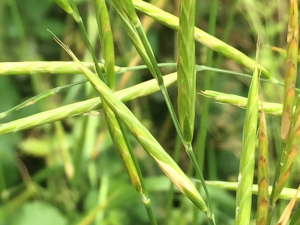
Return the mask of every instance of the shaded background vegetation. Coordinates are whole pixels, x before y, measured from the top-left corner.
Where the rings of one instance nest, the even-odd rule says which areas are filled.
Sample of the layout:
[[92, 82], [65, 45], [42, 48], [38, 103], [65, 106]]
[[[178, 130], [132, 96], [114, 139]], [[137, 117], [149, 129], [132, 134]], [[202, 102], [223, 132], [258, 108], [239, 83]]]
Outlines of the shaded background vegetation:
[[[99, 203], [108, 201], [101, 209], [95, 223], [100, 224], [148, 224], [148, 219], [142, 203], [129, 181], [108, 134], [102, 112], [98, 115], [92, 114], [66, 119], [60, 124], [49, 124], [21, 132], [0, 135], [0, 187], [1, 195], [0, 204], [15, 200], [15, 206], [6, 215], [0, 214], [1, 224], [48, 224], [73, 224], [80, 221], [92, 212]], [[50, 30], [74, 51], [77, 56], [85, 61], [91, 61], [76, 24], [66, 13], [50, 0], [41, 1], [31, 0], [0, 1], [0, 62], [21, 61], [70, 61], [69, 57], [53, 40]], [[252, 1], [234, 1], [224, 0], [218, 2], [218, 9], [215, 36], [255, 59], [257, 35], [261, 37], [262, 47], [259, 61], [278, 79], [282, 81], [284, 58], [271, 51], [270, 45], [285, 48], [288, 13], [288, 5], [283, 1]], [[237, 181], [243, 122], [245, 111], [229, 105], [210, 103], [207, 124], [207, 134], [203, 164], [205, 180]], [[82, 75], [47, 75], [36, 75], [0, 76], [0, 113], [29, 98], [49, 89], [83, 79]], [[175, 146], [176, 134], [161, 93], [156, 94], [126, 103], [136, 116], [148, 128], [172, 156]], [[157, 166], [138, 144], [134, 144], [135, 151], [144, 174], [159, 224], [163, 224], [169, 187], [169, 183]], [[158, 62], [176, 62], [176, 32], [140, 14]], [[87, 91], [90, 85], [80, 85], [72, 88], [32, 106], [22, 109], [1, 120], [2, 123], [89, 98]], [[115, 11], [109, 7], [116, 51], [116, 65], [124, 67], [141, 63]], [[197, 90], [204, 90], [204, 76], [211, 76], [212, 80], [210, 89], [243, 96], [247, 96], [250, 79], [218, 73], [197, 72]], [[235, 193], [227, 192], [220, 189], [210, 189], [219, 224], [232, 224], [234, 219], [235, 201]], [[101, 59], [101, 51], [97, 34], [97, 27], [91, 2], [82, 0], [78, 2], [80, 12]], [[192, 205], [188, 202], [183, 203], [183, 198], [179, 193], [175, 195], [170, 224], [188, 224], [192, 216]], [[147, 70], [140, 70], [130, 74], [118, 75], [116, 86], [120, 89], [152, 78]], [[271, 166], [278, 146], [280, 117], [268, 116]], [[209, 0], [197, 1], [196, 26], [208, 32], [211, 4]], [[250, 73], [239, 65], [213, 52], [213, 62], [210, 66], [239, 72]], [[262, 83], [264, 100], [282, 102], [283, 87]], [[179, 1], [166, 1], [151, 1], [170, 13], [177, 15]], [[207, 65], [207, 48], [196, 43], [196, 64]], [[64, 165], [79, 158], [81, 162], [80, 172], [74, 183], [70, 181], [75, 169], [71, 166], [64, 170]], [[197, 95], [196, 138], [200, 132], [200, 121], [204, 97]], [[179, 158], [179, 164], [187, 173], [190, 162], [183, 148]], [[299, 156], [295, 164], [290, 186], [299, 183]], [[26, 185], [30, 179], [35, 181], [39, 189], [38, 193], [30, 193], [30, 188]], [[67, 147], [63, 150], [59, 139], [59, 129], [64, 131]], [[172, 87], [168, 90], [176, 106], [176, 88]], [[175, 70], [170, 67], [161, 69], [164, 75]], [[195, 137], [195, 152], [200, 144]], [[82, 150], [82, 157], [77, 155]]]

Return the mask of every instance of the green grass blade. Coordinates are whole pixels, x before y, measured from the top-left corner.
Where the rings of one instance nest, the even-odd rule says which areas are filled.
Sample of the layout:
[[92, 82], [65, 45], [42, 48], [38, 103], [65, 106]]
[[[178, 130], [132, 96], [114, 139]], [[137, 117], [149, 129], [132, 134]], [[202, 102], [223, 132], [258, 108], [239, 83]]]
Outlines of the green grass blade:
[[248, 97], [245, 120], [243, 130], [242, 148], [241, 151], [240, 164], [238, 180], [237, 196], [236, 201], [236, 208], [235, 225], [248, 225], [250, 222], [251, 213], [252, 195], [252, 189], [255, 161], [255, 148], [257, 127], [258, 113], [258, 93], [259, 85], [258, 72], [256, 69], [253, 74], [253, 78], [251, 83], [249, 92]]

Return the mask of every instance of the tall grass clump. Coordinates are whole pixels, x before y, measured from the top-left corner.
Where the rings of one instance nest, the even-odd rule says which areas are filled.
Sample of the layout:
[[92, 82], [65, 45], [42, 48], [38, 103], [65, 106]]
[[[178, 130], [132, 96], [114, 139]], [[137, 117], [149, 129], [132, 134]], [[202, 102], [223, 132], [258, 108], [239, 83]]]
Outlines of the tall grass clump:
[[[298, 56], [298, 3], [294, 0], [288, 2], [250, 0], [226, 2], [217, 0], [210, 1], [182, 0], [175, 1], [109, 0], [58, 0], [43, 2], [29, 0], [25, 1], [0, 1], [0, 68], [0, 224], [37, 225], [42, 221], [57, 225], [74, 224], [86, 225], [109, 224], [212, 224], [261, 224], [299, 224], [299, 170], [298, 149], [300, 134], [300, 95], [296, 84]], [[255, 39], [261, 40], [261, 47], [256, 47]]]

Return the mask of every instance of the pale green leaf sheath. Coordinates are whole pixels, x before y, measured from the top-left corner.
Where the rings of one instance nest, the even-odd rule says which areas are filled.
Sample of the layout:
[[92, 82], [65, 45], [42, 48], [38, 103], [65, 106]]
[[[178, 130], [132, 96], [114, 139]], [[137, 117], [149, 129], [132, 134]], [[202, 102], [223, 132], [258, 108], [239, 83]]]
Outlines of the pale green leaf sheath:
[[245, 121], [243, 129], [243, 134], [241, 154], [240, 161], [240, 166], [238, 180], [237, 196], [236, 205], [236, 210], [235, 225], [248, 225], [250, 222], [251, 213], [252, 193], [253, 176], [254, 172], [255, 160], [255, 151], [256, 135], [258, 115], [258, 89], [259, 85], [258, 72], [259, 71], [255, 70], [251, 84], [248, 96], [248, 104], [247, 104]]
[[185, 139], [187, 143], [191, 143], [193, 136], [194, 129], [195, 111], [196, 84], [195, 63], [195, 50], [194, 35], [195, 13], [195, 0], [181, 0], [179, 8], [179, 17], [178, 40], [178, 59], [177, 70], [178, 78], [177, 82], [178, 88], [178, 106], [179, 120]]

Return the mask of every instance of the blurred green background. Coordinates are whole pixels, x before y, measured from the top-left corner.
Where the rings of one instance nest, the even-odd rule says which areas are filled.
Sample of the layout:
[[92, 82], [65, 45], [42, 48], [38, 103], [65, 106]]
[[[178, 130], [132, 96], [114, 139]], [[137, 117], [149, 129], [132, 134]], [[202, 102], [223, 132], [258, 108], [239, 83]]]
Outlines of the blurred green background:
[[[21, 132], [0, 135], [0, 224], [26, 225], [53, 224], [149, 224], [147, 215], [138, 195], [132, 187], [118, 155], [107, 132], [104, 117], [101, 110], [99, 116], [93, 113], [66, 119], [59, 123], [48, 124]], [[73, 50], [82, 61], [92, 62], [75, 21], [51, 0], [38, 1], [34, 0], [1, 0], [0, 5], [0, 62], [36, 61], [71, 61], [64, 51], [59, 47], [47, 29], [51, 31]], [[257, 37], [259, 34], [262, 44], [259, 60], [277, 79], [281, 80], [284, 73], [284, 58], [271, 50], [269, 46], [285, 47], [288, 15], [288, 3], [281, 1], [235, 1], [223, 0], [218, 2], [215, 36], [255, 59]], [[205, 154], [203, 159], [204, 177], [208, 180], [237, 181], [243, 122], [245, 110], [228, 105], [215, 103], [209, 100]], [[83, 79], [82, 75], [25, 75], [0, 76], [0, 112], [7, 110], [31, 97], [50, 89]], [[137, 117], [152, 133], [169, 153], [173, 154], [176, 143], [176, 134], [162, 96], [159, 92], [149, 96], [126, 103]], [[148, 187], [158, 223], [164, 225], [167, 197], [170, 183], [155, 163], [132, 138], [132, 142]], [[158, 62], [176, 62], [176, 32], [139, 13]], [[3, 123], [78, 101], [90, 98], [90, 86], [86, 84], [71, 88], [41, 102], [15, 112], [0, 121]], [[126, 67], [130, 65], [144, 64], [139, 59], [115, 11], [108, 4], [115, 43], [116, 65]], [[243, 96], [247, 96], [250, 79], [225, 74], [201, 71], [197, 73], [197, 91], [204, 90], [204, 76], [211, 76], [210, 89]], [[235, 193], [215, 188], [210, 189], [218, 224], [233, 224], [235, 211]], [[193, 210], [192, 204], [176, 191], [172, 212], [169, 219], [169, 224], [190, 224]], [[76, 1], [94, 47], [102, 59], [97, 32], [97, 26], [91, 1]], [[275, 167], [274, 160], [280, 141], [279, 135], [280, 117], [268, 116], [268, 130], [269, 134], [271, 171]], [[208, 33], [212, 0], [198, 0], [196, 12], [196, 26]], [[152, 78], [148, 70], [140, 70], [130, 74], [118, 75], [116, 86], [121, 89]], [[251, 74], [241, 66], [213, 52], [212, 67]], [[264, 101], [282, 102], [283, 87], [271, 84], [261, 83]], [[168, 12], [177, 15], [179, 0], [150, 1]], [[196, 47], [196, 64], [207, 65], [208, 49], [197, 42]], [[197, 111], [195, 136], [199, 136], [201, 114], [204, 97], [199, 94], [197, 98]], [[184, 171], [188, 172], [190, 161], [182, 148], [178, 163]], [[294, 187], [299, 181], [299, 156], [293, 168], [290, 186]], [[176, 87], [170, 87], [169, 91], [175, 108], [177, 103], [176, 99]], [[175, 68], [162, 68], [162, 74], [173, 72]], [[200, 224], [207, 224], [204, 214], [200, 214]], [[200, 145], [195, 137], [194, 150]], [[75, 169], [73, 162], [81, 167]], [[95, 221], [88, 220], [96, 215]], [[256, 207], [253, 203], [253, 213]]]

